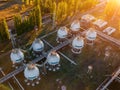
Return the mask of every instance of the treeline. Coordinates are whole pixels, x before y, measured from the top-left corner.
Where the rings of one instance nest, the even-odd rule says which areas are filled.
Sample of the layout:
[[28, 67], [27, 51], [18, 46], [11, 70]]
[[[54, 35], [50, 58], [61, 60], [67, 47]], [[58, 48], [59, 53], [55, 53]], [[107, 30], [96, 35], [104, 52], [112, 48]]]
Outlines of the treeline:
[[4, 41], [10, 39], [10, 34], [9, 33], [8, 26], [5, 19], [4, 18], [1, 22], [0, 20], [0, 41]]
[[112, 18], [114, 14], [120, 15], [120, 1], [118, 0], [109, 0], [109, 1], [106, 6], [105, 9], [105, 11], [104, 11], [106, 15], [107, 18]]
[[97, 1], [99, 0], [22, 0], [23, 4], [28, 5], [35, 5], [33, 6], [39, 5], [41, 8], [42, 15], [47, 14], [45, 13], [50, 13], [54, 16], [55, 13], [55, 18], [57, 22], [61, 22], [63, 20], [68, 16], [71, 16], [77, 12], [78, 12], [82, 11], [87, 10], [96, 5], [98, 3]]
[[34, 28], [36, 25], [38, 29], [40, 29], [42, 25], [42, 23], [41, 10], [39, 6], [36, 6], [35, 9], [32, 10], [29, 14], [29, 16], [23, 17], [20, 15], [19, 14], [14, 16], [14, 21], [15, 29], [17, 33], [17, 35], [21, 35], [22, 33], [27, 32], [34, 29]]
[[[17, 35], [20, 35], [24, 33], [25, 32], [27, 32], [34, 29], [34, 27], [38, 27], [36, 28], [40, 29], [42, 25], [42, 16], [44, 16], [46, 14], [50, 13], [52, 16], [52, 18], [54, 21], [59, 23], [64, 20], [69, 16], [71, 16], [75, 14], [76, 12], [80, 12], [86, 10], [87, 10], [96, 5], [97, 4], [97, 0], [21, 0], [23, 4], [24, 5], [26, 6], [33, 5], [34, 9], [29, 13], [29, 16], [22, 17], [21, 15], [18, 15], [20, 14], [14, 16], [14, 21], [15, 29], [17, 33]], [[10, 38], [10, 37], [7, 24], [6, 23], [5, 19], [0, 22], [0, 38], [1, 42], [3, 39], [3, 41]]]
[[[20, 35], [24, 33], [34, 29], [35, 27], [39, 30], [40, 29], [42, 25], [42, 21], [41, 12], [40, 6], [36, 6], [29, 14], [29, 16], [22, 17], [20, 14], [14, 16], [14, 21], [13, 19], [14, 22], [15, 30], [18, 36], [19, 35]], [[10, 35], [7, 23], [5, 19], [4, 18], [1, 22], [0, 20], [0, 42], [3, 41], [10, 39]]]

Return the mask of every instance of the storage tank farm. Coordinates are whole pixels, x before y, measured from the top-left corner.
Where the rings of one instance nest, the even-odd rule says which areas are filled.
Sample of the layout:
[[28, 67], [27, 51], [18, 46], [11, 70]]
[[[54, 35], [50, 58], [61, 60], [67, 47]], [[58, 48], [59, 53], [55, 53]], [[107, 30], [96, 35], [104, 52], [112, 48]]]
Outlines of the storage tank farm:
[[59, 43], [60, 43], [66, 40], [68, 36], [69, 32], [69, 29], [67, 27], [63, 26], [64, 27], [60, 27], [57, 32], [57, 37], [56, 41]]
[[34, 40], [31, 47], [33, 51], [32, 52], [34, 56], [39, 57], [44, 49], [44, 45], [43, 41], [38, 38]]
[[78, 20], [74, 20], [76, 21], [73, 21], [70, 27], [71, 31], [72, 36], [73, 35], [76, 35], [80, 30], [80, 21]]
[[59, 54], [55, 51], [51, 51], [48, 55], [47, 58], [47, 62], [46, 67], [47, 67], [49, 71], [56, 71], [60, 69], [60, 58]]
[[22, 64], [24, 60], [24, 54], [20, 49], [16, 48], [14, 49], [12, 49], [12, 51], [10, 55], [10, 58], [13, 64], [13, 67], [17, 67], [16, 68]]
[[90, 27], [86, 33], [87, 44], [89, 45], [93, 45], [95, 40], [97, 36], [97, 31], [96, 33], [95, 29], [91, 28]]
[[72, 49], [71, 49], [73, 53], [77, 54], [81, 53], [82, 49], [84, 46], [84, 41], [83, 37], [79, 36], [78, 36], [74, 38], [72, 42]]
[[35, 64], [31, 63], [27, 64], [27, 65], [24, 71], [24, 77], [26, 78], [25, 81], [27, 84], [28, 85], [36, 86], [34, 85], [39, 84], [40, 77], [40, 73], [38, 68]]

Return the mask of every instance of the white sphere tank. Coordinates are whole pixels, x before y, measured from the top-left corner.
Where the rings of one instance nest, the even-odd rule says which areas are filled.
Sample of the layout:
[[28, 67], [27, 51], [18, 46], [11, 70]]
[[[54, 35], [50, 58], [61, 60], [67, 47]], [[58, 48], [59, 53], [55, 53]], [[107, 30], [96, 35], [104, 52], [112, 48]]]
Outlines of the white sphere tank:
[[59, 54], [55, 51], [51, 51], [48, 55], [47, 57], [47, 61], [49, 65], [55, 65], [59, 64], [60, 60], [60, 58]]
[[97, 36], [97, 32], [92, 28], [91, 28], [86, 32], [86, 36], [87, 40], [93, 41], [94, 40], [95, 40]]
[[39, 39], [35, 39], [35, 40], [32, 45], [33, 51], [37, 51], [38, 52], [43, 50], [44, 49], [44, 45], [43, 41], [42, 41]]
[[84, 44], [84, 41], [82, 37], [79, 36], [75, 38], [72, 42], [72, 47], [76, 49], [80, 49], [83, 48]]
[[64, 26], [65, 27], [62, 27], [58, 30], [57, 35], [58, 38], [66, 38], [68, 34], [68, 28]]
[[80, 30], [80, 24], [79, 20], [77, 20], [73, 21], [73, 23], [71, 25], [71, 29], [74, 33], [75, 32]]
[[24, 56], [23, 52], [19, 49], [13, 49], [10, 55], [11, 61], [14, 63], [19, 63], [23, 61], [24, 60]]
[[25, 78], [29, 80], [33, 80], [38, 78], [40, 74], [39, 69], [33, 64], [27, 64], [29, 65], [25, 68], [24, 73]]

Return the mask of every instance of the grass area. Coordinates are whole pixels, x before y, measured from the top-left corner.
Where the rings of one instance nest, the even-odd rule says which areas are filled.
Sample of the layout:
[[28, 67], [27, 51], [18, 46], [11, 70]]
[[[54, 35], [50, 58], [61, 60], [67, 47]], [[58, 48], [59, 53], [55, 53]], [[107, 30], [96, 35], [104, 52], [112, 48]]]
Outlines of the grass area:
[[[24, 77], [23, 72], [19, 74], [16, 76], [23, 86], [24, 86], [25, 90], [29, 90], [33, 89], [38, 90], [42, 89], [43, 90], [57, 90], [57, 86], [56, 81], [57, 78], [61, 79], [64, 85], [66, 85], [68, 90], [95, 90], [96, 88], [106, 77], [105, 75], [108, 75], [112, 73], [119, 64], [119, 58], [120, 52], [113, 46], [111, 46], [112, 48], [110, 57], [105, 60], [104, 59], [105, 48], [108, 46], [108, 43], [100, 40], [101, 39], [97, 39], [95, 45], [92, 47], [91, 47], [87, 45], [83, 48], [82, 53], [78, 55], [73, 54], [71, 51], [71, 47], [69, 46], [67, 46], [60, 50], [63, 53], [68, 57], [73, 60], [78, 64], [77, 66], [73, 65], [63, 57], [61, 55], [61, 67], [60, 71], [56, 72], [48, 72], [48, 74], [44, 76], [45, 75], [41, 75], [41, 79], [40, 84], [34, 87], [29, 86], [28, 87], [24, 81], [25, 78]], [[9, 55], [6, 56], [0, 59], [0, 66], [4, 68], [5, 73], [7, 73], [14, 69], [10, 69], [12, 64], [11, 63], [10, 58], [9, 60]], [[57, 44], [55, 38], [56, 40], [56, 33], [53, 34], [45, 38], [45, 40], [46, 40], [54, 46], [58, 45]], [[87, 74], [87, 69], [88, 65], [92, 65], [93, 67], [93, 71], [91, 74]], [[46, 51], [50, 49], [46, 44]], [[17, 89], [18, 88], [15, 84], [15, 88]], [[92, 76], [93, 76], [93, 78], [89, 78]], [[100, 52], [100, 56], [99, 54]], [[13, 84], [14, 86], [14, 83]]]
[[61, 56], [61, 67], [60, 71], [56, 72], [48, 72], [48, 74], [44, 76], [45, 75], [41, 75], [41, 79], [40, 84], [34, 87], [28, 86], [26, 86], [26, 84], [23, 80], [24, 78], [23, 73], [22, 73], [16, 76], [19, 78], [20, 82], [22, 82], [22, 85], [25, 86], [25, 90], [40, 90], [38, 89], [47, 90], [57, 90], [57, 86], [54, 84], [56, 84], [56, 80], [57, 78], [62, 79], [63, 82], [66, 86], [66, 80], [64, 80], [67, 76], [68, 78], [68, 76], [67, 72], [71, 72], [69, 70], [69, 68], [72, 68], [74, 66], [72, 65], [67, 61], [63, 58]]
[[[84, 85], [83, 87], [86, 89], [81, 89], [83, 90], [87, 90], [86, 88], [88, 88], [88, 90], [96, 90], [94, 89], [106, 78], [105, 75], [109, 75], [110, 74], [120, 65], [119, 60], [120, 62], [119, 57], [120, 54], [118, 49], [117, 51], [115, 47], [110, 45], [112, 48], [111, 54], [110, 54], [111, 56], [105, 60], [104, 61], [105, 54], [104, 56], [105, 52], [105, 49], [108, 45], [109, 44], [105, 42], [100, 40], [101, 39], [97, 39], [97, 40], [96, 44], [92, 47], [91, 47], [87, 45], [85, 45], [85, 47], [83, 49], [82, 53], [78, 55], [73, 54], [71, 51], [71, 47], [67, 46], [60, 51], [62, 52], [67, 56], [76, 62], [77, 62], [78, 66], [77, 67], [76, 66], [74, 70], [71, 68], [72, 69], [71, 74], [72, 74], [71, 77], [72, 79], [73, 77], [72, 81], [68, 81], [70, 82], [74, 82], [69, 86], [69, 83], [67, 83], [68, 87], [70, 87], [70, 89], [67, 90], [78, 90], [76, 89], [71, 87], [70, 86], [75, 84], [76, 85], [79, 81], [81, 84], [85, 84]], [[48, 42], [52, 44], [54, 46], [56, 46], [57, 45], [55, 40], [56, 36], [56, 34], [49, 36], [51, 38], [47, 38]], [[93, 72], [91, 75], [94, 77], [91, 80], [90, 75], [86, 74], [88, 65], [92, 65], [94, 67]], [[71, 79], [69, 78], [65, 78], [68, 80], [69, 80]], [[70, 74], [69, 72], [68, 76]], [[82, 79], [82, 83], [81, 81]]]
[[12, 49], [12, 45], [11, 45], [10, 41], [5, 41], [7, 42], [1, 42], [0, 45], [0, 55]]
[[12, 63], [10, 59], [10, 54], [8, 52], [8, 54], [0, 58], [0, 68], [1, 66], [4, 72], [5, 70], [5, 74], [9, 73], [12, 69], [13, 70], [11, 66], [12, 66]]

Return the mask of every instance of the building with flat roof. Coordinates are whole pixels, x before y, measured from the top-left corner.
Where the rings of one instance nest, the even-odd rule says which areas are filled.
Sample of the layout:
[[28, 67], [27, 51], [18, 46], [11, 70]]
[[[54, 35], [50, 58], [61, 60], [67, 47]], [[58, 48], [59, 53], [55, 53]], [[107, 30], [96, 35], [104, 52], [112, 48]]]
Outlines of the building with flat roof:
[[117, 30], [115, 28], [110, 26], [110, 27], [105, 28], [103, 31], [105, 33], [109, 35], [110, 35]]
[[106, 28], [108, 23], [108, 22], [101, 19], [99, 19], [94, 22], [93, 23], [94, 28], [98, 30], [102, 30]]

